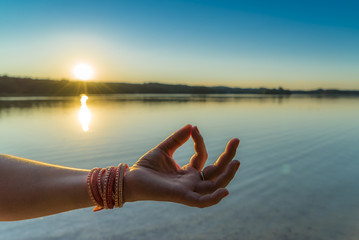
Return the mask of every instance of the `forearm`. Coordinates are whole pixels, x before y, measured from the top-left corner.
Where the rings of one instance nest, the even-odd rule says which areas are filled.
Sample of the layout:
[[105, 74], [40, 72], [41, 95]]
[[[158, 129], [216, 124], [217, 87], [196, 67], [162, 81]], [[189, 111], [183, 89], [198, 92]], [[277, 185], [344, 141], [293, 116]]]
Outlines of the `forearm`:
[[57, 213], [91, 206], [93, 205], [88, 195], [86, 182], [88, 170], [70, 168], [38, 162], [9, 155], [0, 155], [0, 220], [5, 221], [18, 220], [39, 217]]

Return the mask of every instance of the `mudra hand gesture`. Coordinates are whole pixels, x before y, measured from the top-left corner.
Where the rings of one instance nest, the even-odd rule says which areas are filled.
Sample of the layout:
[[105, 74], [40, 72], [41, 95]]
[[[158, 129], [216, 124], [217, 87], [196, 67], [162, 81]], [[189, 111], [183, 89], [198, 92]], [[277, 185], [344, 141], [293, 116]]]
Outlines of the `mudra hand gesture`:
[[[238, 169], [240, 162], [236, 160], [231, 160], [235, 157], [236, 150], [239, 144], [239, 139], [234, 138], [228, 142], [225, 152], [219, 157], [215, 164], [210, 165], [203, 169], [208, 156], [203, 139], [197, 128], [187, 124], [186, 126], [174, 133], [161, 143], [143, 156], [131, 167], [127, 171], [124, 184], [124, 202], [130, 202], [144, 200], [169, 201], [202, 208], [211, 206], [218, 203], [221, 199], [228, 195], [228, 190], [225, 188], [232, 179]], [[190, 138], [191, 135], [194, 142], [195, 153], [191, 158], [189, 163], [181, 168], [173, 158], [174, 152]]]
[[[233, 159], [240, 140], [236, 139], [230, 140], [225, 151], [214, 164], [202, 169], [207, 159], [207, 154], [204, 142], [197, 128], [187, 125], [173, 134], [153, 149], [140, 158], [136, 164], [129, 168], [122, 163], [117, 167], [97, 168], [90, 170], [72, 168], [40, 162], [15, 156], [0, 154], [0, 221], [12, 221], [40, 217], [76, 209], [95, 206], [94, 210], [109, 209], [122, 206], [124, 202], [130, 202], [144, 200], [169, 201], [196, 207], [207, 207], [217, 203], [229, 193], [225, 188], [234, 176], [239, 166], [239, 162]], [[173, 158], [173, 153], [191, 137], [193, 138], [195, 153], [188, 164], [181, 168]]]

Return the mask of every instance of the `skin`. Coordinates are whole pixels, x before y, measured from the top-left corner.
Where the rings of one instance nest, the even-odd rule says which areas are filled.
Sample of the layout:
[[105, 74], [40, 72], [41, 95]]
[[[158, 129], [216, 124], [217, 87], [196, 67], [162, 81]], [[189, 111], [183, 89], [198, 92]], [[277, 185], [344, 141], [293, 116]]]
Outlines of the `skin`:
[[[208, 156], [203, 139], [197, 128], [190, 125], [186, 125], [143, 156], [131, 167], [127, 169], [124, 180], [124, 202], [131, 202], [148, 200], [176, 202], [190, 206], [203, 208], [216, 204], [228, 195], [228, 190], [225, 188], [234, 176], [240, 164], [238, 160], [233, 160], [240, 140], [236, 138], [229, 141], [224, 152], [215, 163], [203, 169]], [[8, 155], [0, 155], [0, 221], [12, 221], [40, 217], [76, 209], [94, 206], [87, 193], [87, 176], [90, 170], [69, 168], [40, 162]], [[193, 138], [195, 153], [187, 165], [180, 167], [173, 158], [173, 153], [191, 137]], [[200, 177], [203, 170], [204, 180]]]

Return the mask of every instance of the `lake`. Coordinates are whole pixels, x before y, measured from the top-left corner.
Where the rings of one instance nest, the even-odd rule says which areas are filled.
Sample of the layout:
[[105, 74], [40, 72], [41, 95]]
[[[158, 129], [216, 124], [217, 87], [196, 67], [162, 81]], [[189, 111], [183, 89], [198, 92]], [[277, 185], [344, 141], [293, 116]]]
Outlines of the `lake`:
[[[359, 239], [359, 98], [349, 97], [326, 98], [303, 96], [278, 97], [245, 95], [212, 95], [208, 96], [174, 95], [114, 95], [110, 96], [89, 96], [86, 109], [81, 108], [80, 97], [60, 98], [62, 97], [0, 98], [0, 152], [50, 163], [81, 168], [105, 167], [123, 162], [132, 165], [141, 156], [173, 132], [188, 123], [198, 126], [205, 140], [209, 156], [207, 164], [212, 164], [223, 151], [228, 140], [234, 137], [240, 138], [241, 142], [236, 156], [241, 162], [240, 170], [228, 187], [230, 194], [217, 205], [209, 208], [199, 209], [176, 204], [150, 201], [125, 204], [124, 208], [93, 213], [91, 208], [77, 210], [41, 218], [16, 222], [0, 222], [0, 239], [193, 239], [271, 239], [275, 240], [286, 239]], [[180, 165], [185, 165], [193, 153], [193, 143], [191, 139], [173, 155]], [[85, 119], [79, 122], [79, 111]]]

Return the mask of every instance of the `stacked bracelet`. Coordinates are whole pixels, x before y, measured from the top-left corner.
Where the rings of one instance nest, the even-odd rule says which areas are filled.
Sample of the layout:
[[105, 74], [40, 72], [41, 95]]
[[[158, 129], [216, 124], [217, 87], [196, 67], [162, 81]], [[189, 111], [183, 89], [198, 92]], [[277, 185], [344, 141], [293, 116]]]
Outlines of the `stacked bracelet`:
[[124, 202], [124, 195], [123, 197], [124, 189], [124, 179], [125, 171], [129, 166], [126, 164], [121, 164], [117, 167], [97, 168], [92, 169], [89, 173], [87, 179], [87, 185], [88, 193], [92, 202], [93, 202], [95, 206], [93, 211], [98, 211], [104, 209], [111, 209], [123, 206]]

